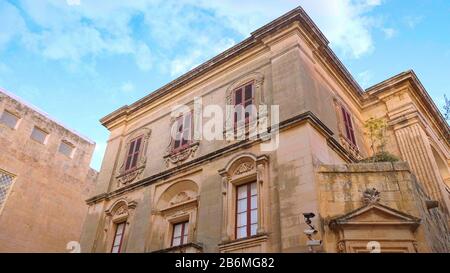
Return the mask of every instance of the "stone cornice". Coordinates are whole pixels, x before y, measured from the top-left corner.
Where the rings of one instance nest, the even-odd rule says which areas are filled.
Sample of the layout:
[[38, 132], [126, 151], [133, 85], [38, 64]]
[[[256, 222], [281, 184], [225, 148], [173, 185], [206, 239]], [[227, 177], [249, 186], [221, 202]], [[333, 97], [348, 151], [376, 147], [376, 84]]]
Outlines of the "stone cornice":
[[362, 97], [363, 91], [362, 89], [342, 63], [336, 56], [329, 46], [329, 42], [320, 30], [301, 7], [297, 7], [289, 12], [262, 27], [251, 33], [250, 37], [216, 56], [195, 68], [136, 102], [131, 105], [126, 105], [106, 116], [100, 120], [103, 126], [110, 128], [124, 120], [129, 115], [165, 96], [175, 89], [188, 83], [211, 71], [215, 68], [250, 49], [262, 44], [262, 39], [280, 30], [288, 27], [297, 21], [300, 27], [315, 41], [316, 53], [323, 61], [328, 63], [336, 70], [338, 75], [348, 84], [358, 97]]
[[446, 144], [450, 146], [450, 127], [434, 102], [431, 98], [413, 70], [409, 70], [392, 77], [371, 87], [366, 90], [367, 97], [367, 101], [377, 98], [387, 96], [389, 92], [400, 92], [404, 90], [395, 88], [402, 84], [409, 83], [412, 88], [410, 89], [431, 117], [431, 121], [435, 123]]

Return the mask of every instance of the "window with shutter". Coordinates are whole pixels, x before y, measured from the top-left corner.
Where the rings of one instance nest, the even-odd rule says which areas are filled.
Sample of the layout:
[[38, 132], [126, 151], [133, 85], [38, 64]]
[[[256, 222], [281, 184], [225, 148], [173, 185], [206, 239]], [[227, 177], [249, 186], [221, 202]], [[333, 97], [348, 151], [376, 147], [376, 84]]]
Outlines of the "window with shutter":
[[353, 123], [351, 114], [342, 106], [341, 108], [343, 119], [345, 130], [345, 135], [347, 140], [355, 146], [356, 146], [356, 140], [355, 136]]
[[125, 171], [129, 171], [135, 169], [137, 166], [138, 161], [141, 150], [143, 137], [141, 136], [131, 141], [129, 145], [125, 167]]

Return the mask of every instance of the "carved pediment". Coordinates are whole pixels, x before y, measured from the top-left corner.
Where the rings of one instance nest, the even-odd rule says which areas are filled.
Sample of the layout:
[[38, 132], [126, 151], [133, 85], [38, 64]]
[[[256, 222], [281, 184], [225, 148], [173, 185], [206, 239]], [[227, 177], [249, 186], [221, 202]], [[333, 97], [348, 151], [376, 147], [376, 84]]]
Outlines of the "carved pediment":
[[170, 203], [171, 206], [182, 203], [188, 201], [192, 199], [186, 192], [181, 192], [173, 198]]
[[411, 225], [415, 227], [419, 225], [421, 220], [418, 218], [402, 212], [381, 204], [377, 203], [371, 203], [351, 212], [333, 219], [330, 222], [330, 227], [335, 228], [339, 226], [356, 225]]
[[128, 210], [127, 206], [124, 205], [120, 207], [115, 211], [114, 216], [121, 216], [128, 215]]
[[236, 168], [236, 169], [233, 174], [234, 175], [242, 175], [251, 172], [255, 169], [255, 164], [252, 162], [245, 162], [241, 164]]

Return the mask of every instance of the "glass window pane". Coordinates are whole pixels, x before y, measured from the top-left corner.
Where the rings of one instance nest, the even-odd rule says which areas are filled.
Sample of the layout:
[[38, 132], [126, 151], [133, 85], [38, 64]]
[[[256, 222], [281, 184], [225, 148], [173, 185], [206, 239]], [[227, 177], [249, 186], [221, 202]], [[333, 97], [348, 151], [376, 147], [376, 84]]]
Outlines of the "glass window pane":
[[118, 253], [119, 249], [119, 246], [115, 246], [113, 247], [111, 252], [114, 253]]
[[133, 158], [130, 168], [133, 168], [137, 166], [138, 159], [139, 157], [139, 153], [137, 153], [133, 155]]
[[246, 101], [251, 99], [252, 97], [252, 84], [250, 84], [246, 86], [245, 89], [245, 99]]
[[116, 234], [122, 234], [122, 233], [124, 229], [125, 225], [126, 224], [122, 223], [117, 226], [117, 230]]
[[252, 210], [251, 213], [251, 224], [253, 224], [257, 223], [258, 218], [257, 220], [258, 215], [257, 214], [257, 210], [255, 209], [256, 210]]
[[244, 199], [238, 200], [237, 211], [238, 213], [245, 212], [247, 209], [247, 200], [246, 198]]
[[134, 151], [135, 141], [132, 141], [130, 144], [128, 152], [128, 155], [132, 155]]
[[138, 152], [140, 150], [141, 142], [142, 142], [142, 138], [140, 138], [136, 140], [135, 142], [135, 144], [136, 142], [134, 151], [135, 153]]
[[237, 197], [238, 199], [242, 199], [247, 197], [247, 185], [242, 185], [244, 186], [239, 186], [237, 190]]
[[237, 229], [237, 233], [236, 235], [237, 239], [239, 239], [247, 237], [247, 227], [241, 227]]
[[189, 226], [188, 228], [188, 222], [184, 222], [186, 223], [182, 224], [184, 227], [185, 228], [181, 231], [183, 232], [182, 236], [187, 236], [188, 232], [188, 230]]
[[242, 89], [238, 89], [237, 91], [236, 89], [235, 96], [235, 105], [241, 104], [242, 102]]
[[0, 118], [0, 122], [6, 125], [12, 129], [14, 129], [16, 126], [19, 119], [18, 117], [10, 113], [5, 111]]
[[113, 246], [120, 246], [121, 240], [121, 236], [116, 236], [113, 243]]
[[183, 238], [183, 244], [187, 244], [188, 238], [188, 237], [186, 234]]
[[257, 224], [253, 224], [252, 226], [251, 224], [251, 234], [249, 235], [253, 236], [257, 234]]
[[132, 156], [131, 155], [127, 157], [127, 161], [126, 163], [125, 170], [129, 170], [131, 167]]
[[255, 182], [251, 184], [251, 195], [257, 195], [257, 186], [256, 182]]
[[237, 227], [241, 227], [245, 225], [247, 225], [247, 213], [245, 212], [243, 213], [239, 213], [237, 216]]
[[257, 196], [252, 196], [251, 199], [251, 209], [257, 209]]
[[174, 238], [173, 241], [172, 246], [179, 246], [181, 243], [181, 237], [177, 237], [179, 238]]
[[173, 230], [174, 237], [179, 237], [183, 234], [181, 234], [182, 228], [182, 224], [178, 224], [174, 226], [174, 232]]

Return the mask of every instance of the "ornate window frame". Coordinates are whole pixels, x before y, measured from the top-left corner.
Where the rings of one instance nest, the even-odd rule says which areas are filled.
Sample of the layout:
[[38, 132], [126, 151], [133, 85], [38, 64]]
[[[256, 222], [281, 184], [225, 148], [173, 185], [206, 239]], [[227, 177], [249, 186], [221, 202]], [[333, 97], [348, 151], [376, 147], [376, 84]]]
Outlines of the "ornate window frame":
[[196, 125], [195, 122], [199, 120], [195, 117], [193, 111], [190, 111], [191, 121], [191, 140], [188, 144], [183, 147], [179, 149], [174, 149], [174, 144], [175, 140], [172, 137], [172, 131], [175, 125], [178, 123], [179, 119], [184, 118], [185, 113], [180, 113], [176, 116], [172, 116], [170, 120], [170, 126], [169, 133], [170, 131], [169, 139], [169, 143], [167, 146], [166, 151], [164, 157], [163, 157], [167, 167], [176, 166], [182, 163], [191, 157], [194, 157], [198, 148], [200, 144], [199, 140], [194, 139]]
[[[121, 163], [115, 177], [117, 182], [117, 188], [131, 183], [137, 180], [141, 177], [144, 170], [146, 166], [147, 160], [147, 151], [149, 140], [151, 136], [152, 130], [148, 128], [141, 128], [132, 133], [128, 135], [125, 141], [126, 145], [122, 150], [121, 157], [120, 156]], [[125, 167], [127, 159], [128, 152], [132, 141], [141, 136], [142, 136], [141, 150], [138, 156], [137, 165], [132, 170], [125, 171]]]
[[[219, 171], [222, 178], [222, 225], [221, 232], [222, 248], [225, 249], [227, 245], [235, 243], [238, 241], [244, 243], [255, 237], [266, 236], [269, 230], [269, 213], [268, 209], [269, 195], [269, 157], [266, 155], [256, 156], [247, 152], [236, 157], [229, 162], [225, 168]], [[236, 223], [235, 219], [237, 186], [245, 184], [256, 180], [258, 199], [258, 224], [257, 235], [252, 237], [236, 240], [236, 231], [235, 227]]]
[[[235, 139], [236, 137], [240, 140], [247, 131], [250, 134], [257, 134], [257, 129], [258, 122], [262, 119], [267, 119], [267, 113], [265, 112], [262, 113], [258, 106], [266, 104], [266, 101], [264, 95], [264, 75], [260, 72], [251, 72], [236, 80], [227, 88], [225, 95], [225, 101], [226, 106], [232, 106], [230, 107], [226, 107], [225, 122], [225, 126], [224, 133], [227, 140]], [[234, 94], [236, 90], [251, 82], [253, 83], [253, 103], [257, 109], [256, 122], [250, 124], [248, 130], [246, 130], [247, 123], [239, 124], [235, 128], [234, 115]]]
[[129, 233], [129, 226], [134, 216], [135, 210], [137, 203], [136, 201], [130, 201], [125, 198], [121, 198], [113, 203], [110, 208], [105, 211], [105, 226], [104, 230], [105, 234], [105, 252], [110, 252], [114, 240], [116, 229], [116, 225], [121, 223], [125, 223], [125, 232], [122, 236], [121, 252], [125, 252]]

